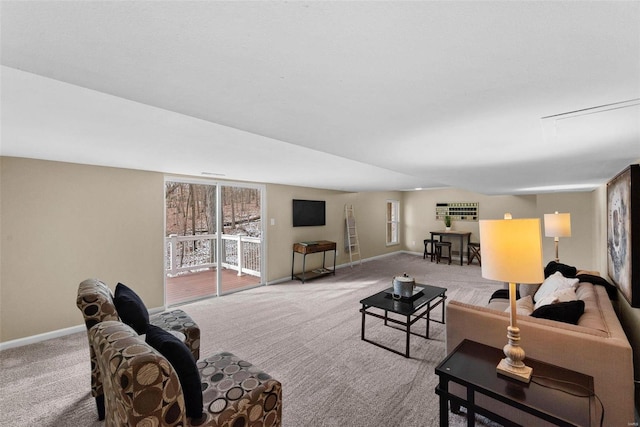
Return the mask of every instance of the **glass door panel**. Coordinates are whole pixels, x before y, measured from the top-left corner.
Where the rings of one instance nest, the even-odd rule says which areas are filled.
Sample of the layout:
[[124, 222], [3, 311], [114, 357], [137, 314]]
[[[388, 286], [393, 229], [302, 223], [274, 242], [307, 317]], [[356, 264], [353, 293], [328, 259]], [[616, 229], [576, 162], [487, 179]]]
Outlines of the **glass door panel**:
[[166, 252], [165, 256], [166, 284], [165, 288], [166, 304], [173, 305], [217, 294], [217, 260], [216, 253], [217, 243], [216, 198], [217, 185], [165, 181], [166, 222], [165, 243]]
[[219, 289], [221, 294], [227, 293], [250, 287], [256, 286], [262, 283], [261, 271], [262, 259], [262, 242], [263, 230], [261, 189], [249, 187], [221, 185], [221, 230], [221, 254], [220, 258], [222, 275]]

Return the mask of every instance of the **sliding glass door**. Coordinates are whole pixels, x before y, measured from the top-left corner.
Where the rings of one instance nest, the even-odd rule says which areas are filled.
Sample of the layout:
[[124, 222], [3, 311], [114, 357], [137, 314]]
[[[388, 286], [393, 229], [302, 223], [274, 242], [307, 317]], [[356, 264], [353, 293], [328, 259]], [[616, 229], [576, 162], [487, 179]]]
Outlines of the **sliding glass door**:
[[227, 274], [220, 284], [218, 291], [222, 294], [261, 284], [261, 278], [263, 229], [261, 191], [257, 188], [223, 185], [221, 189], [221, 254], [220, 259], [224, 268], [235, 274]]
[[233, 292], [262, 284], [263, 248], [263, 188], [259, 186], [236, 185], [232, 183], [218, 183], [195, 181], [167, 180], [165, 184], [166, 218], [165, 241], [166, 245], [165, 262], [165, 292], [167, 305], [173, 305], [202, 298]]

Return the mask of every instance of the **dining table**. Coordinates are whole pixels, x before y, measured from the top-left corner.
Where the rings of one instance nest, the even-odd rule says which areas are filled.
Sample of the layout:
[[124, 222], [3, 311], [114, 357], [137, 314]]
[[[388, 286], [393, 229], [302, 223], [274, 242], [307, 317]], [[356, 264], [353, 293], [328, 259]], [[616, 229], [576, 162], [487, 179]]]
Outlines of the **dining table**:
[[[442, 241], [442, 237], [455, 237], [459, 238], [460, 246], [460, 265], [463, 265], [463, 257], [465, 241], [466, 236], [466, 242], [467, 248], [470, 241], [471, 232], [448, 230], [438, 230], [436, 231], [430, 231], [431, 239], [431, 247], [433, 248], [437, 237], [439, 241]], [[432, 262], [434, 258], [434, 252], [432, 249], [431, 258]]]

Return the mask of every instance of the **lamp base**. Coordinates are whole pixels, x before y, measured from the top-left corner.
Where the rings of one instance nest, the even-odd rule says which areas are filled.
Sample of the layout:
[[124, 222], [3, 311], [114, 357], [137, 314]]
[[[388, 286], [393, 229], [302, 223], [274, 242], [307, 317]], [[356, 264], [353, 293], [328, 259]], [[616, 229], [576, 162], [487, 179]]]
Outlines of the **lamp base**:
[[[511, 322], [513, 324], [507, 327], [508, 344], [504, 346], [504, 353], [506, 357], [500, 361], [497, 367], [497, 372], [514, 379], [527, 383], [529, 383], [532, 375], [532, 368], [528, 367], [524, 364], [525, 354], [524, 349], [519, 345], [520, 339], [520, 331], [516, 325], [516, 317], [513, 311], [515, 308], [515, 303], [512, 299], [511, 304], [512, 311]], [[510, 283], [510, 297], [515, 295], [515, 285]]]
[[497, 366], [496, 371], [500, 374], [504, 375], [522, 382], [529, 383], [531, 379], [532, 373], [532, 368], [525, 366], [519, 367], [515, 367], [509, 364], [506, 358], [501, 360]]

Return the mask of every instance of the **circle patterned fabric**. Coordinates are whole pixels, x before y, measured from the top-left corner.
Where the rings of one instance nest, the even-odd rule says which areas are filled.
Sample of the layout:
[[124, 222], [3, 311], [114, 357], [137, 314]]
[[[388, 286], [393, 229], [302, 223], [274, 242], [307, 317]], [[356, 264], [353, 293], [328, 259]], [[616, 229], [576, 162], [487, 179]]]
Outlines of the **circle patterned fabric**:
[[198, 367], [200, 371], [207, 419], [201, 425], [209, 425], [235, 427], [254, 426], [261, 426], [268, 427], [281, 425], [281, 408], [282, 400], [281, 383], [250, 363], [228, 352], [223, 352], [206, 358], [198, 362]]
[[201, 378], [204, 402], [204, 413], [201, 419], [188, 419], [185, 414], [183, 393], [179, 380], [172, 366], [164, 357], [138, 337], [134, 330], [119, 321], [107, 321], [98, 324], [89, 331], [89, 340], [95, 353], [103, 379], [106, 411], [106, 426], [169, 426], [272, 427], [281, 425], [282, 411], [282, 392], [280, 382], [251, 364], [228, 352], [219, 353], [199, 361], [197, 365]]
[[165, 426], [169, 427], [186, 426], [187, 422], [184, 412], [184, 400], [179, 380], [174, 370], [167, 360], [139, 338], [136, 332], [128, 326], [118, 321], [106, 321], [98, 324], [89, 331], [89, 338], [96, 355], [100, 369], [105, 399], [106, 419], [105, 426]]
[[[87, 331], [100, 322], [120, 319], [113, 302], [113, 296], [109, 287], [103, 282], [97, 279], [86, 279], [79, 284], [76, 303], [83, 315]], [[179, 331], [185, 335], [185, 343], [193, 355], [195, 360], [199, 360], [200, 336], [200, 331], [198, 326], [187, 313], [179, 309], [150, 316], [150, 323], [168, 331]], [[93, 349], [90, 344], [91, 380], [91, 393], [93, 397], [103, 396], [103, 388], [97, 361]]]

